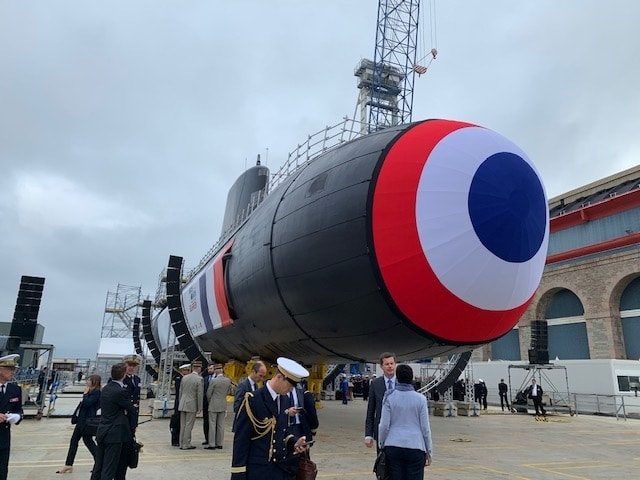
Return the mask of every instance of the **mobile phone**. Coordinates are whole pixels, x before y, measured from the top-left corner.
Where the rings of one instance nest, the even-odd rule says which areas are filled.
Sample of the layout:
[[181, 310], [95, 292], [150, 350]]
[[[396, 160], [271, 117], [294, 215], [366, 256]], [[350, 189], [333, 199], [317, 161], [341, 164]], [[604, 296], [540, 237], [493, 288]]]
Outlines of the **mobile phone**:
[[294, 407], [294, 410], [298, 413], [304, 413], [305, 411], [306, 410], [302, 407]]
[[309, 440], [311, 441], [308, 441], [302, 444], [301, 446], [310, 446], [314, 444], [314, 440]]

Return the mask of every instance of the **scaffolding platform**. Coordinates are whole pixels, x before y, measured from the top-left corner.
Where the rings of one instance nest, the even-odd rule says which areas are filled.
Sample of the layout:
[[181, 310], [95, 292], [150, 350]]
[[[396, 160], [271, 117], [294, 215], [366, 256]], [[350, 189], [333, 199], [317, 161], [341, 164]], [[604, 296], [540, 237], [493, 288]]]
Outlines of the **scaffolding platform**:
[[[539, 364], [517, 365], [512, 364], [508, 366], [509, 392], [516, 392], [516, 396], [511, 399], [511, 405], [513, 413], [517, 413], [524, 409], [525, 411], [520, 413], [527, 413], [529, 408], [532, 408], [532, 403], [527, 397], [527, 405], [516, 403], [517, 394], [521, 392], [525, 392], [530, 384], [532, 379], [536, 379], [537, 383], [543, 387], [543, 404], [547, 412], [562, 413], [567, 413], [572, 416], [576, 414], [575, 402], [571, 401], [571, 396], [567, 371], [565, 366], [550, 364]], [[548, 375], [548, 371], [557, 370], [564, 371], [564, 376], [566, 391], [559, 390]], [[511, 378], [511, 369], [526, 370], [527, 372], [521, 384], [516, 390], [512, 389]]]

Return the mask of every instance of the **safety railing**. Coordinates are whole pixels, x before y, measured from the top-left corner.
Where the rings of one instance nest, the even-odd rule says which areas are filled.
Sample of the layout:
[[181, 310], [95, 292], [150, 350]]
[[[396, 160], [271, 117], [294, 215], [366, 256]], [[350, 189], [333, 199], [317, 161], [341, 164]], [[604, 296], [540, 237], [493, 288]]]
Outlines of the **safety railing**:
[[308, 136], [306, 140], [289, 153], [286, 161], [277, 172], [271, 174], [270, 180], [266, 187], [255, 196], [252, 201], [240, 214], [202, 258], [195, 268], [191, 269], [185, 276], [183, 281], [187, 282], [208, 263], [215, 254], [238, 230], [255, 210], [279, 184], [296, 171], [310, 162], [318, 156], [341, 144], [355, 139], [366, 134], [367, 125], [359, 121], [345, 116], [341, 122], [331, 126], [327, 126], [321, 130]]

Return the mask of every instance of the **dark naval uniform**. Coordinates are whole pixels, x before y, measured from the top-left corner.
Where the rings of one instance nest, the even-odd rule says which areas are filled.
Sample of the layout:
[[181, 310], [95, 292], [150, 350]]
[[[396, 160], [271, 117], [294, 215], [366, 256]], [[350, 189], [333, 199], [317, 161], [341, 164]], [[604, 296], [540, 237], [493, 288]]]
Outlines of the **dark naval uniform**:
[[266, 385], [253, 392], [247, 392], [236, 415], [231, 474], [231, 480], [285, 480], [294, 479], [299, 461], [299, 456], [293, 454], [294, 444], [299, 439], [288, 431], [288, 417], [284, 412], [284, 407], [289, 405], [279, 405], [283, 413], [278, 413], [278, 402], [274, 400]]
[[137, 427], [138, 422], [141, 387], [141, 380], [139, 376], [134, 374], [132, 375], [125, 375], [123, 382], [128, 396], [136, 411], [135, 416], [134, 423]]
[[141, 392], [141, 378], [135, 374], [135, 368], [131, 369], [132, 366], [137, 367], [141, 364], [141, 358], [136, 354], [125, 355], [123, 361], [127, 366], [127, 373], [123, 379], [122, 382], [130, 400], [135, 409], [135, 413], [132, 418], [134, 427], [138, 425], [139, 408]]
[[[15, 414], [20, 416], [14, 424], [19, 424], [23, 417], [22, 398], [22, 391], [20, 387], [14, 383], [5, 383], [4, 394], [0, 392], [0, 412], [7, 414]], [[8, 475], [8, 467], [10, 451], [10, 445], [11, 439], [10, 437], [11, 423], [8, 421], [0, 423], [0, 480], [6, 480]]]

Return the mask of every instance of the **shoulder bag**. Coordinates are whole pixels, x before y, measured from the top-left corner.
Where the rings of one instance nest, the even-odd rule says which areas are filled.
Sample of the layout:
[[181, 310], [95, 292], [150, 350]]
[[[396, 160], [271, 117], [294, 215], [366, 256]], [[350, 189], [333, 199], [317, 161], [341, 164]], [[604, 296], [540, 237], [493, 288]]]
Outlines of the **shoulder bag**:
[[98, 427], [100, 422], [100, 415], [90, 417], [86, 417], [85, 422], [83, 429], [83, 435], [96, 436]]
[[315, 480], [317, 475], [317, 468], [316, 464], [312, 461], [311, 461], [307, 451], [300, 454], [300, 460], [296, 477], [296, 480]]
[[376, 480], [390, 480], [391, 477], [387, 460], [384, 448], [379, 450], [379, 451], [374, 464], [373, 471], [376, 475]]
[[139, 461], [139, 456], [142, 451], [143, 443], [139, 442], [134, 438], [133, 441], [132, 446], [130, 450], [129, 455], [128, 467], [132, 469], [137, 468]]
[[80, 402], [75, 409], [71, 417], [71, 424], [74, 425], [78, 423], [78, 416], [80, 408], [82, 404], [82, 401], [80, 401]]

